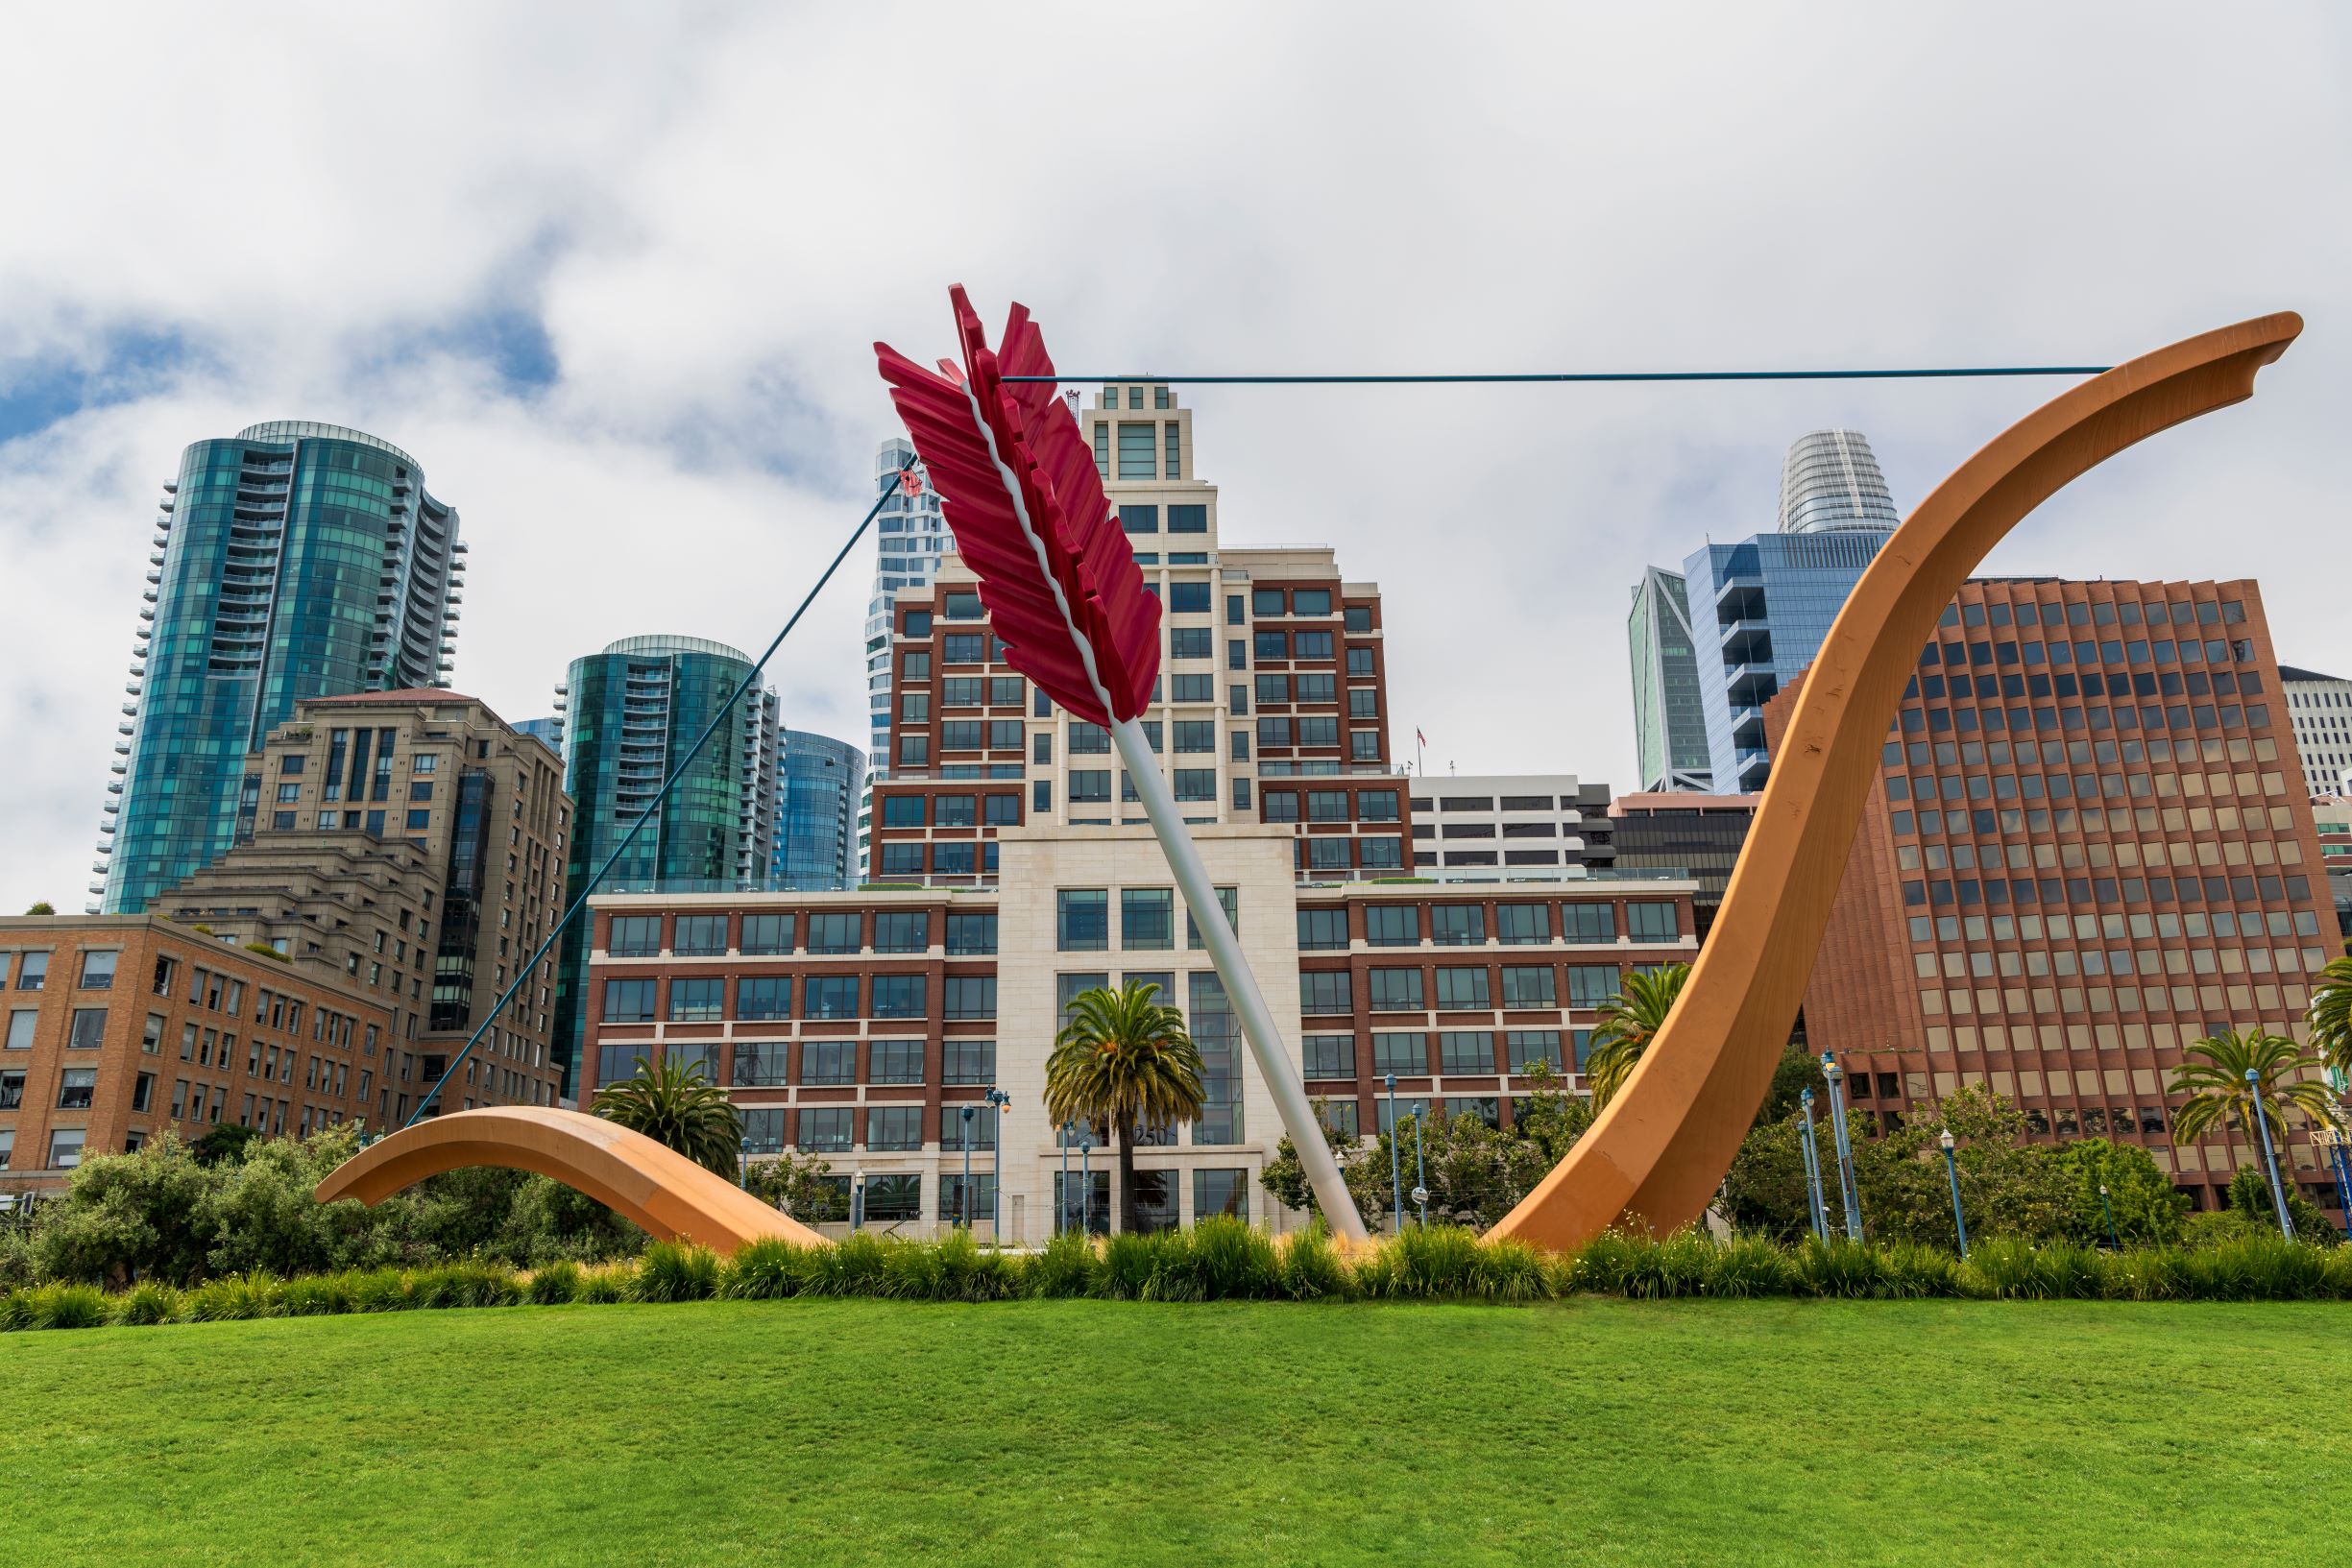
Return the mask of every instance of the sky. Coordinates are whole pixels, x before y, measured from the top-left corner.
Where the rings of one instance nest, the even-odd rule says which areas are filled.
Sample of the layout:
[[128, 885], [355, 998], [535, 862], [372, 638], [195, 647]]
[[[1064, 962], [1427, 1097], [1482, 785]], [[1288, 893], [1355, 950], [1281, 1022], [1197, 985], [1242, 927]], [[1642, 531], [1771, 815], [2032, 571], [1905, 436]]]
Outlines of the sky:
[[[515, 720], [545, 713], [567, 661], [623, 636], [679, 631], [763, 648], [863, 512], [875, 443], [895, 429], [870, 348], [880, 338], [925, 361], [953, 351], [946, 287], [965, 282], [993, 326], [1016, 298], [1034, 311], [1064, 369], [1129, 373], [1464, 372], [2115, 362], [2209, 327], [2288, 307], [2310, 325], [2248, 402], [2151, 440], [2081, 479], [2016, 530], [1988, 569], [2089, 576], [2259, 578], [2283, 661], [2352, 675], [2342, 582], [2352, 449], [2352, 12], [2334, 5], [1273, 6], [509, 5], [293, 6], [15, 8], [0, 29], [0, 910], [85, 903], [158, 500], [186, 444], [284, 417], [356, 425], [412, 452], [472, 545], [453, 684]], [[1323, 542], [1384, 593], [1395, 742], [1425, 730], [1432, 771], [1563, 771], [1634, 787], [1625, 613], [1642, 567], [1772, 526], [1786, 444], [1827, 424], [1867, 433], [1902, 509], [2062, 381], [2002, 381], [1192, 390], [1199, 460], [1229, 543]], [[788, 724], [861, 740], [869, 543], [857, 552], [771, 665]]]

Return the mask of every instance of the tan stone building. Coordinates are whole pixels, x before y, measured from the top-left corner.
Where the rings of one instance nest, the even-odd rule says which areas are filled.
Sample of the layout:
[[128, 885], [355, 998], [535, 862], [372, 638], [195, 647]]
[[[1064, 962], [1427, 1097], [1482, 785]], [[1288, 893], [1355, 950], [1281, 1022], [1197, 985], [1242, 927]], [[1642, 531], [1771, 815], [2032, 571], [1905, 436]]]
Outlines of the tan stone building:
[[366, 1116], [392, 1056], [389, 1010], [324, 960], [253, 952], [200, 929], [149, 915], [0, 918], [0, 1207], [62, 1185], [85, 1155], [135, 1148], [171, 1126], [190, 1141], [226, 1122], [276, 1134], [302, 1134]]
[[[249, 761], [234, 850], [156, 902], [158, 912], [330, 967], [390, 1011], [392, 1048], [367, 1119], [381, 1128], [404, 1121], [521, 970], [561, 912], [562, 868], [572, 819], [559, 758], [542, 740], [515, 732], [477, 700], [448, 691], [372, 692], [304, 702]], [[555, 1103], [560, 1078], [549, 1054], [554, 960], [541, 963], [460, 1071], [447, 1107]]]

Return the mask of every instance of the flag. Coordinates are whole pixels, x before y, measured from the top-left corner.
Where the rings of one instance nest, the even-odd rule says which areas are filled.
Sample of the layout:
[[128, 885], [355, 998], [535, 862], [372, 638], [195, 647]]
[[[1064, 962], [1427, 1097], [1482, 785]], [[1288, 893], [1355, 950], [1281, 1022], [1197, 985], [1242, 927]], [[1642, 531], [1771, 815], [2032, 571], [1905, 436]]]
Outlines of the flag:
[[1415, 733], [1416, 735], [1417, 745], [1425, 746], [1426, 742], [1425, 736], [1420, 730], [1417, 728]]

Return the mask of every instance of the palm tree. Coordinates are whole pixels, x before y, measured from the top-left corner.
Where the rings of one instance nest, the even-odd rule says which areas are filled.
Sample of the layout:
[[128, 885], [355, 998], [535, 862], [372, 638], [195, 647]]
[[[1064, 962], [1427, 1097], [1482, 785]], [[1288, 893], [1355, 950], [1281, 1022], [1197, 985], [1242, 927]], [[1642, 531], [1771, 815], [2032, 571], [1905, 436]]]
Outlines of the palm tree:
[[1671, 1010], [1689, 974], [1689, 964], [1676, 963], [1652, 971], [1636, 971], [1622, 978], [1620, 990], [1603, 1001], [1584, 1070], [1596, 1112], [1606, 1106], [1626, 1082]]
[[735, 1178], [741, 1146], [741, 1120], [723, 1089], [706, 1081], [701, 1061], [686, 1067], [666, 1054], [657, 1066], [639, 1056], [636, 1076], [598, 1090], [594, 1103], [595, 1114], [649, 1137], [724, 1177]]
[[[2174, 1138], [2194, 1141], [2220, 1127], [2226, 1143], [2227, 1129], [2234, 1123], [2257, 1151], [2264, 1146], [2259, 1127], [2267, 1117], [2274, 1149], [2285, 1135], [2285, 1112], [2291, 1107], [2317, 1122], [2328, 1120], [2332, 1098], [2323, 1083], [2301, 1076], [2321, 1063], [2291, 1038], [2271, 1034], [2258, 1026], [2247, 1031], [2229, 1030], [2185, 1048], [2189, 1059], [2177, 1071], [2169, 1092], [2189, 1097], [2174, 1116]], [[2246, 1080], [2249, 1068], [2256, 1074], [2253, 1085]], [[2262, 1115], [2257, 1116], [2256, 1096], [2260, 1097]]]
[[1095, 987], [1075, 997], [1046, 1067], [1046, 1105], [1053, 1122], [1107, 1122], [1117, 1138], [1121, 1230], [1135, 1229], [1134, 1145], [1139, 1127], [1197, 1119], [1204, 1107], [1200, 1058], [1177, 1009], [1155, 1001], [1160, 987], [1153, 983], [1129, 981], [1117, 991]]
[[2352, 1073], [2352, 957], [2339, 957], [2328, 964], [2316, 976], [2312, 999], [2307, 1012], [2311, 1042], [2322, 1054], [2327, 1064], [2340, 1073]]

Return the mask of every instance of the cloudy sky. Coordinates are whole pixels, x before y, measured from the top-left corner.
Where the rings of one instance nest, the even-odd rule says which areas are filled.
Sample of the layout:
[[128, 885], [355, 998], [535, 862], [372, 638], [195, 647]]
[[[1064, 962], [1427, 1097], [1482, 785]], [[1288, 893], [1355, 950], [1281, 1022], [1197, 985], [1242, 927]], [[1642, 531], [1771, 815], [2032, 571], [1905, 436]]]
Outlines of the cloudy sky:
[[[993, 323], [1015, 297], [1033, 307], [1066, 368], [1190, 372], [1526, 370], [2111, 362], [2212, 326], [2291, 306], [2311, 326], [2253, 401], [2132, 450], [2063, 495], [1995, 558], [2006, 571], [2262, 579], [2283, 658], [2352, 673], [2343, 583], [2352, 396], [2352, 13], [2335, 6], [1579, 7], [498, 5], [16, 8], [0, 26], [0, 909], [84, 903], [157, 500], [185, 444], [278, 417], [356, 424], [414, 452], [473, 549], [454, 683], [516, 719], [543, 712], [567, 659], [627, 634], [683, 631], [762, 647], [862, 510], [873, 444], [893, 426], [868, 345], [947, 353], [946, 285], [967, 282]], [[1641, 567], [1771, 525], [1786, 442], [1824, 423], [1866, 430], [1904, 508], [2052, 382], [1422, 389], [1200, 389], [1197, 435], [1229, 542], [1325, 541], [1386, 592], [1397, 729], [1429, 733], [1431, 768], [1573, 771], [1627, 787], [1634, 778], [1623, 614]], [[858, 736], [866, 547], [788, 645], [774, 670], [790, 724]]]

